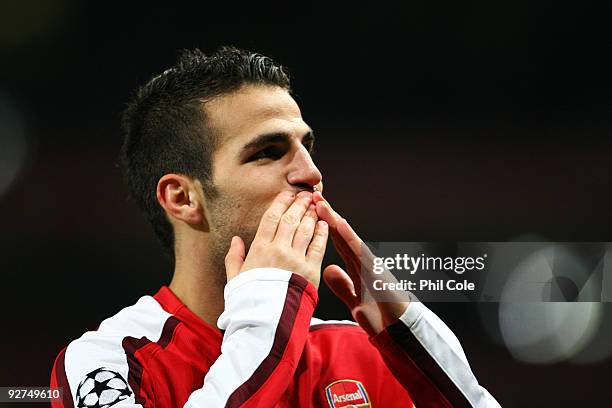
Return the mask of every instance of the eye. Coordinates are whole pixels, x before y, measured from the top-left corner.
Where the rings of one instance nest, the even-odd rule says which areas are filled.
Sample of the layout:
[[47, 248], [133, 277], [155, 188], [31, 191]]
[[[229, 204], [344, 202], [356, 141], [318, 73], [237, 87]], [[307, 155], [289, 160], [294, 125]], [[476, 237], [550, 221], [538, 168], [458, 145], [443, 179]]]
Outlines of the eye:
[[256, 153], [249, 158], [249, 161], [256, 161], [266, 159], [277, 160], [281, 158], [285, 154], [285, 150], [278, 146], [269, 146], [261, 150]]
[[304, 146], [308, 151], [311, 156], [313, 156], [315, 152], [314, 143], [310, 142], [308, 143], [304, 143]]

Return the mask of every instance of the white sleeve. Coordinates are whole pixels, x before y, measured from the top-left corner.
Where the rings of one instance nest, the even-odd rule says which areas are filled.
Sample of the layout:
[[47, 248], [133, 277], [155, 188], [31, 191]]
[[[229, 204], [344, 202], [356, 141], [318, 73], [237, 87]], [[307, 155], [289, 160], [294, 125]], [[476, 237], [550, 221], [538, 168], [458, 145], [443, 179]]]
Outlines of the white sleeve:
[[191, 394], [186, 404], [186, 408], [206, 407], [273, 406], [281, 397], [291, 380], [304, 346], [312, 313], [316, 304], [316, 289], [302, 277], [287, 271], [271, 268], [256, 268], [242, 273], [227, 283], [225, 290], [225, 310], [218, 320], [218, 327], [225, 331], [221, 348], [221, 354], [205, 376], [203, 386]]
[[125, 408], [141, 408], [149, 403], [147, 391], [138, 388], [130, 373], [130, 348], [126, 339], [131, 338], [136, 339], [145, 338], [155, 342], [159, 340], [166, 322], [171, 317], [151, 296], [144, 296], [134, 305], [123, 309], [114, 316], [103, 321], [97, 330], [88, 332], [68, 345], [60, 354], [54, 365], [52, 375], [52, 384], [63, 387], [62, 404], [53, 402], [52, 406], [109, 406]]
[[[384, 332], [374, 337], [372, 341], [379, 349], [389, 367], [399, 381], [408, 389], [417, 407], [427, 406], [496, 408], [501, 406], [490, 393], [479, 384], [470, 367], [464, 352], [458, 339], [446, 324], [434, 313], [419, 301], [413, 301], [398, 322], [386, 328]], [[438, 401], [437, 405], [431, 405], [433, 400]]]

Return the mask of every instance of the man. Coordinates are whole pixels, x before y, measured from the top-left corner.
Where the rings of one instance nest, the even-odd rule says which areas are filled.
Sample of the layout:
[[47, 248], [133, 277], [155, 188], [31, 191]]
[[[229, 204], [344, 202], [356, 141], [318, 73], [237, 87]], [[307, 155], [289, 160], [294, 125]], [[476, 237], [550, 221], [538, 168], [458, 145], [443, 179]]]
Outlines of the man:
[[[361, 240], [343, 218], [339, 216], [321, 194], [322, 176], [310, 157], [315, 137], [291, 95], [288, 74], [267, 57], [226, 46], [208, 57], [198, 50], [185, 52], [174, 67], [157, 76], [140, 89], [124, 114], [125, 139], [121, 159], [129, 190], [150, 221], [162, 243], [174, 257], [175, 267], [172, 283], [101, 323], [97, 331], [86, 333], [61, 352], [54, 365], [51, 385], [63, 387], [63, 407], [223, 407], [251, 406], [308, 407], [432, 407], [499, 406], [475, 380], [460, 345], [448, 328], [419, 302], [363, 302], [366, 287], [360, 279]], [[346, 272], [337, 265], [327, 266], [322, 274], [329, 287], [345, 302], [358, 322], [323, 322], [311, 317], [316, 304], [323, 257], [329, 232], [348, 268]]]

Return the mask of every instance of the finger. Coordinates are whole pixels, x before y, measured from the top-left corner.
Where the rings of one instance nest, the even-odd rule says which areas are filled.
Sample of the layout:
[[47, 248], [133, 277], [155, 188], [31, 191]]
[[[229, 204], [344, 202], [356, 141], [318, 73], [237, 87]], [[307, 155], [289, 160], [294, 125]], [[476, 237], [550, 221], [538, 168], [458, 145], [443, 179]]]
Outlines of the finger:
[[289, 207], [281, 217], [278, 226], [274, 240], [275, 241], [281, 244], [291, 245], [296, 231], [304, 215], [312, 202], [312, 193], [308, 192], [300, 192], [297, 196], [294, 202]]
[[280, 219], [285, 212], [295, 200], [295, 194], [292, 192], [281, 192], [274, 200], [268, 209], [264, 213], [260, 222], [254, 241], [270, 242], [274, 239]]
[[317, 220], [318, 220], [314, 204], [311, 204], [308, 209], [306, 213], [302, 219], [293, 239], [293, 248], [297, 250], [301, 254], [305, 254], [307, 248], [313, 237], [314, 232]]
[[245, 256], [245, 245], [241, 238], [237, 236], [234, 236], [231, 241], [230, 247], [226, 255], [225, 260], [226, 274], [228, 282], [238, 274], [244, 262]]
[[337, 251], [340, 255], [345, 264], [345, 269], [351, 279], [356, 287], [356, 292], [360, 294], [361, 288], [361, 265], [359, 260], [346, 244], [343, 239], [337, 233], [330, 229], [332, 240]]
[[366, 304], [357, 306], [352, 312], [353, 316], [357, 322], [370, 336], [374, 336], [380, 333], [385, 327], [381, 314], [375, 309]]
[[351, 310], [357, 305], [359, 304], [359, 298], [355, 291], [355, 287], [351, 278], [342, 268], [337, 265], [330, 265], [323, 270], [323, 278], [327, 285], [336, 296], [345, 303], [347, 307]]
[[[342, 219], [340, 215], [332, 209], [328, 202], [323, 200], [316, 202], [316, 207], [318, 216], [329, 224], [330, 228], [335, 229], [338, 221]], [[318, 196], [317, 192], [314, 194]]]
[[336, 228], [335, 232], [337, 237], [337, 240], [341, 242], [344, 249], [348, 254], [347, 256], [352, 258], [354, 262], [360, 265], [371, 265], [373, 260], [374, 256], [366, 244], [361, 239], [345, 219], [342, 219], [336, 223]]
[[354, 262], [361, 264], [370, 264], [374, 257], [372, 252], [360, 237], [356, 233], [345, 219], [342, 219], [337, 222], [334, 236], [339, 243], [346, 255], [348, 257], [352, 258]]
[[332, 238], [336, 247], [343, 256], [352, 257], [353, 253], [352, 249], [348, 244], [343, 236], [338, 232], [337, 228], [331, 229]]
[[325, 200], [320, 192], [313, 193], [313, 200], [316, 204], [317, 214], [319, 218], [325, 220], [330, 226], [331, 233], [334, 244], [339, 253], [346, 264], [349, 275], [354, 279], [358, 277], [362, 263], [360, 257], [362, 253], [360, 246], [362, 241], [349, 225], [349, 229], [343, 228], [342, 235], [338, 229], [343, 223], [348, 226], [348, 222], [337, 213], [333, 209], [329, 203]]
[[337, 224], [337, 234], [342, 237], [341, 241], [345, 243], [345, 244], [355, 256], [358, 260], [360, 264], [369, 265], [373, 265], [373, 261], [375, 256], [370, 249], [360, 237], [356, 233], [347, 221], [344, 219]]
[[362, 279], [368, 284], [372, 283], [372, 280], [383, 279], [388, 282], [393, 282], [398, 281], [386, 268], [382, 274], [374, 273], [374, 261], [376, 257], [369, 248], [359, 237], [345, 219], [338, 223], [337, 232], [340, 241], [342, 241], [347, 248], [355, 262], [359, 264], [359, 272]]
[[335, 230], [331, 230], [332, 240], [336, 249], [349, 269], [349, 271], [358, 268], [359, 264], [358, 260], [353, 252], [347, 244], [342, 236]]
[[354, 254], [361, 255], [364, 250], [369, 251], [364, 243], [352, 228], [345, 219], [340, 219], [336, 224], [336, 229], [338, 234]]
[[[342, 218], [339, 214], [334, 211], [326, 200], [325, 200], [320, 192], [317, 191], [313, 193], [313, 201], [316, 206], [317, 214], [319, 218], [325, 220], [329, 225], [331, 229], [333, 239], [336, 234], [336, 230], [337, 224]], [[336, 240], [334, 240], [334, 244], [336, 245]], [[338, 239], [339, 243], [342, 241]]]
[[324, 221], [319, 220], [316, 225], [313, 238], [308, 247], [306, 255], [306, 260], [320, 267], [324, 256], [327, 244], [328, 239], [329, 229], [328, 224]]
[[326, 202], [320, 192], [315, 192], [313, 195], [313, 200], [316, 204], [317, 214], [319, 218], [325, 220], [330, 226], [330, 231], [334, 245], [349, 269], [352, 269], [351, 266], [357, 266], [359, 259], [347, 244], [343, 236], [338, 233], [337, 228], [338, 224], [343, 218], [331, 208], [328, 202]]

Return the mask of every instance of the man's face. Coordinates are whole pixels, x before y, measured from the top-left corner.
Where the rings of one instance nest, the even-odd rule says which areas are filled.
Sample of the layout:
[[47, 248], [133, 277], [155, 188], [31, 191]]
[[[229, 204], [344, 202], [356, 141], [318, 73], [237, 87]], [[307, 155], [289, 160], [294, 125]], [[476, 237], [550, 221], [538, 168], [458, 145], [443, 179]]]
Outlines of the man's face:
[[205, 105], [205, 112], [208, 124], [218, 136], [218, 147], [213, 155], [213, 182], [218, 194], [213, 200], [207, 199], [206, 213], [210, 226], [212, 256], [221, 262], [228, 248], [232, 235], [239, 235], [248, 247], [254, 238], [261, 216], [279, 192], [288, 190], [296, 192], [316, 186], [320, 187], [322, 175], [311, 159], [314, 137], [310, 128], [303, 120], [298, 105], [286, 90], [276, 86], [248, 85], [233, 93], [216, 98]]

